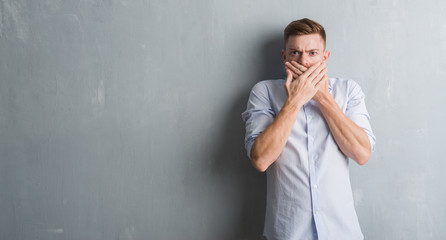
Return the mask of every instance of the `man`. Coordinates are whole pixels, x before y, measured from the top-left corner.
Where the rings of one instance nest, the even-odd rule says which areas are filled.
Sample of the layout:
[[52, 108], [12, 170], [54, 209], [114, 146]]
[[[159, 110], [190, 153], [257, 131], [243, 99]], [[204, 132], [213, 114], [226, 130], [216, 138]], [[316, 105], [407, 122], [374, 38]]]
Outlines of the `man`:
[[324, 28], [316, 22], [308, 19], [301, 19], [290, 23], [284, 30], [285, 49], [282, 54], [287, 76], [286, 80], [270, 80], [259, 82], [253, 87], [246, 109], [242, 116], [246, 124], [245, 146], [254, 167], [258, 170], [267, 174], [267, 204], [264, 231], [264, 235], [268, 240], [276, 239], [285, 240], [326, 239], [335, 240], [364, 239], [355, 211], [348, 171], [349, 158], [361, 165], [366, 163], [374, 149], [375, 142], [364, 100], [364, 95], [358, 84], [351, 80], [327, 77], [325, 64], [329, 58], [330, 52], [325, 50], [325, 42], [326, 38]]

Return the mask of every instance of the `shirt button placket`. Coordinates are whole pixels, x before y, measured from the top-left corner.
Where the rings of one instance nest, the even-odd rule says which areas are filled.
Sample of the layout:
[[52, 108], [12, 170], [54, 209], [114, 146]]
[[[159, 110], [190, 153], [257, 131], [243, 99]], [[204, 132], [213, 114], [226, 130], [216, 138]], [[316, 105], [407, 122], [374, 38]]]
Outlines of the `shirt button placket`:
[[311, 115], [311, 111], [308, 107], [306, 110], [307, 118], [307, 125], [308, 147], [308, 162], [310, 163], [309, 168], [310, 181], [311, 195], [313, 211], [316, 227], [318, 232], [321, 230], [319, 222], [320, 222], [319, 216], [320, 216], [319, 206], [318, 199], [318, 194], [317, 190], [318, 190], [316, 168], [316, 159], [317, 155], [315, 152], [314, 141], [315, 143], [315, 137], [313, 133], [317, 132], [312, 130], [313, 123], [312, 125], [313, 116]]

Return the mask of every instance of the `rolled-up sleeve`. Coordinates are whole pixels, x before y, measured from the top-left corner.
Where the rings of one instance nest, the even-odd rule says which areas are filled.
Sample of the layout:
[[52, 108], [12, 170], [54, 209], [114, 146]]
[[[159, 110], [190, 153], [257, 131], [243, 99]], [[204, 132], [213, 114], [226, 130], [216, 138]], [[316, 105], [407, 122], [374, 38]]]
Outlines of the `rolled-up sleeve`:
[[276, 115], [274, 111], [271, 106], [269, 98], [269, 92], [267, 86], [264, 82], [258, 82], [253, 88], [250, 94], [246, 110], [242, 114], [242, 118], [245, 122], [246, 129], [245, 140], [245, 146], [247, 153], [248, 157], [251, 158], [251, 149], [258, 135], [262, 133], [273, 121]]
[[358, 84], [352, 80], [349, 80], [348, 84], [349, 86], [347, 107], [345, 112], [346, 116], [350, 118], [353, 122], [363, 129], [366, 133], [370, 142], [371, 148], [371, 152], [374, 152], [375, 149], [376, 139], [373, 133], [370, 122], [370, 117], [366, 108], [365, 100], [365, 96], [363, 92]]

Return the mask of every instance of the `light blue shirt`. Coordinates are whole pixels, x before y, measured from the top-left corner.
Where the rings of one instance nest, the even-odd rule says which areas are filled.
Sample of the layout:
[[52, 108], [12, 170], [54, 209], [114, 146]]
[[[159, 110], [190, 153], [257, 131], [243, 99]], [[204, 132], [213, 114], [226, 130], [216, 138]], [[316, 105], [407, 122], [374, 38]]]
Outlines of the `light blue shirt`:
[[[349, 159], [340, 151], [315, 100], [311, 100], [301, 108], [285, 147], [279, 157], [267, 170], [267, 203], [264, 230], [264, 236], [269, 240], [305, 240], [309, 239], [330, 240], [351, 240], [364, 239], [355, 210], [349, 175]], [[279, 112], [287, 97], [284, 86], [285, 80], [268, 80], [257, 83], [253, 88], [250, 95], [246, 111], [241, 115], [246, 124], [245, 147], [250, 158], [251, 148], [257, 136], [265, 130], [273, 121]], [[370, 141], [372, 153], [374, 151], [375, 139], [371, 128], [362, 90], [355, 81], [336, 78], [329, 78], [329, 90], [337, 103], [345, 114], [349, 118], [366, 132]]]

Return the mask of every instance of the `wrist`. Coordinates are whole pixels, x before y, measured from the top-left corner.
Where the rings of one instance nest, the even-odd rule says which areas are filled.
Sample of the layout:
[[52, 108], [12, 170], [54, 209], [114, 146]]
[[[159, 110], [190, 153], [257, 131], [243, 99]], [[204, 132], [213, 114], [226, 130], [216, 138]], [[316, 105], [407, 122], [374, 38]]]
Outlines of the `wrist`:
[[329, 106], [333, 103], [336, 102], [331, 94], [321, 94], [316, 98], [314, 99], [318, 104], [320, 107]]
[[299, 103], [300, 102], [296, 100], [298, 99], [293, 99], [287, 98], [282, 107], [282, 110], [289, 112], [297, 112], [302, 108], [303, 104]]

